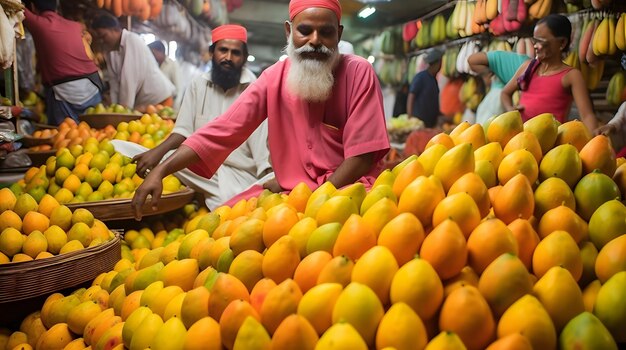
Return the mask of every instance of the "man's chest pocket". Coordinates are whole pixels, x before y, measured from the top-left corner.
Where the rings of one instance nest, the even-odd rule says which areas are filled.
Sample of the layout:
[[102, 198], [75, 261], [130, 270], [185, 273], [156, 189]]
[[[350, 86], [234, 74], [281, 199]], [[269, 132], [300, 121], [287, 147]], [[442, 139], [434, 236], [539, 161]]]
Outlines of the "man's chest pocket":
[[339, 151], [342, 147], [343, 141], [343, 131], [332, 125], [324, 123], [322, 123], [321, 126], [320, 134], [322, 141], [326, 146], [335, 151]]

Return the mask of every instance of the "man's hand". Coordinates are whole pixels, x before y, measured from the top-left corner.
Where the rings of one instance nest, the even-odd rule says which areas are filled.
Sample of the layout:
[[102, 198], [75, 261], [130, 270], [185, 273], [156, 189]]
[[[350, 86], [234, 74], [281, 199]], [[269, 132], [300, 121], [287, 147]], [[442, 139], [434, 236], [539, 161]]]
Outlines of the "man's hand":
[[147, 175], [146, 171], [150, 171], [157, 165], [158, 165], [162, 158], [162, 155], [158, 153], [155, 149], [153, 149], [137, 155], [132, 158], [132, 161], [137, 163], [136, 174], [145, 179]]
[[185, 168], [189, 165], [199, 161], [200, 159], [194, 150], [182, 144], [175, 152], [162, 163], [158, 164], [153, 170], [148, 170], [144, 182], [138, 187], [132, 200], [132, 207], [134, 214], [136, 220], [141, 220], [142, 214], [142, 208], [145, 203], [148, 196], [151, 196], [151, 205], [153, 210], [156, 210], [162, 191], [162, 179], [168, 175], [176, 172]]
[[136, 190], [131, 203], [132, 208], [136, 220], [140, 221], [142, 217], [142, 209], [149, 195], [151, 196], [151, 202], [152, 210], [156, 210], [158, 207], [158, 202], [161, 196], [162, 190], [162, 177], [156, 172], [152, 173], [148, 172], [148, 174], [143, 182]]
[[263, 184], [263, 188], [266, 189], [267, 189], [274, 193], [281, 193], [283, 190], [276, 179], [277, 178], [272, 178], [274, 179], [269, 180]]
[[601, 126], [594, 130], [594, 135], [603, 135], [608, 136], [613, 133], [617, 130], [617, 126], [614, 124], [608, 124]]

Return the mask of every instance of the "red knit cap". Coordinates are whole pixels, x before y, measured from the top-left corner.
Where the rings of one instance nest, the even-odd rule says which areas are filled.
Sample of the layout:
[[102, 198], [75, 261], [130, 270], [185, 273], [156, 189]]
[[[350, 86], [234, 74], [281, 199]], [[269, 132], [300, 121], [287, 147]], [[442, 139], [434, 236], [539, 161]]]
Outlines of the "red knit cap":
[[292, 21], [294, 17], [301, 12], [309, 8], [325, 8], [329, 9], [335, 13], [339, 22], [341, 19], [341, 6], [338, 0], [291, 0], [289, 4], [289, 17]]
[[225, 39], [239, 40], [247, 44], [247, 30], [243, 27], [239, 25], [231, 24], [219, 26], [212, 30], [212, 42], [215, 43], [220, 40]]

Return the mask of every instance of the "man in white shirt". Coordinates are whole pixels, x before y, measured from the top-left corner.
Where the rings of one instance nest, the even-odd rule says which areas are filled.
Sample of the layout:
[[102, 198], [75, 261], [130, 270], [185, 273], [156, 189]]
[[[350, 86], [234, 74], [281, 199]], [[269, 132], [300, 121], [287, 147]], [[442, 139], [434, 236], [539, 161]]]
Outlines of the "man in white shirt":
[[108, 53], [105, 57], [107, 65], [107, 73], [110, 90], [111, 102], [119, 104], [142, 111], [149, 105], [161, 104], [167, 106], [172, 106], [175, 87], [161, 71], [154, 57], [143, 40], [137, 34], [121, 28], [117, 18], [107, 14], [103, 14], [96, 17], [91, 24], [95, 39]]
[[[144, 176], [165, 157], [169, 156], [190, 135], [209, 121], [221, 115], [256, 78], [252, 72], [244, 67], [248, 57], [247, 43], [247, 34], [245, 28], [237, 25], [223, 25], [212, 30], [213, 42], [209, 49], [212, 54], [212, 66], [211, 70], [194, 79], [184, 94], [174, 129], [165, 141], [155, 148], [136, 155], [132, 158], [137, 162], [137, 174]], [[256, 130], [240, 147], [233, 151], [210, 180], [185, 169], [175, 174], [187, 185], [204, 194], [207, 207], [213, 210], [234, 196], [242, 192], [255, 183], [273, 177], [269, 160], [269, 152], [267, 144], [267, 123], [263, 122]], [[118, 148], [119, 141], [115, 140], [114, 145]]]
[[175, 91], [174, 98], [175, 102], [177, 101], [178, 93], [180, 89], [179, 84], [179, 70], [178, 63], [167, 56], [165, 46], [161, 40], [157, 40], [147, 45], [148, 46], [156, 60], [162, 73], [166, 76], [175, 87]]

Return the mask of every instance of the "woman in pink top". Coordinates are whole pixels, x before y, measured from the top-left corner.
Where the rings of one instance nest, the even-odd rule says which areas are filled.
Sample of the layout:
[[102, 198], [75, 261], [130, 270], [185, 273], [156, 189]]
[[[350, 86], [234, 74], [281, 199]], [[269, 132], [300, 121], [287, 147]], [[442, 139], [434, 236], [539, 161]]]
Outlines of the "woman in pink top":
[[[542, 113], [552, 113], [562, 123], [567, 122], [572, 100], [576, 102], [582, 121], [591, 131], [596, 129], [597, 122], [583, 77], [580, 71], [563, 63], [562, 58], [569, 48], [571, 35], [571, 23], [567, 17], [556, 14], [551, 14], [539, 21], [534, 29], [533, 37], [534, 47], [536, 51], [536, 58], [521, 65], [515, 75], [504, 88], [501, 94], [501, 98], [504, 108], [509, 111], [519, 109], [524, 121]], [[512, 95], [517, 89], [521, 91], [520, 105], [513, 106]]]

